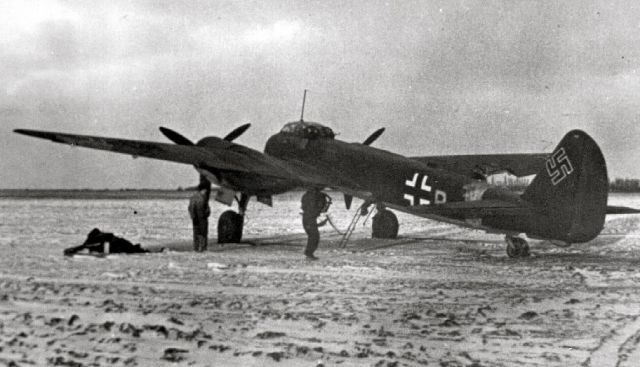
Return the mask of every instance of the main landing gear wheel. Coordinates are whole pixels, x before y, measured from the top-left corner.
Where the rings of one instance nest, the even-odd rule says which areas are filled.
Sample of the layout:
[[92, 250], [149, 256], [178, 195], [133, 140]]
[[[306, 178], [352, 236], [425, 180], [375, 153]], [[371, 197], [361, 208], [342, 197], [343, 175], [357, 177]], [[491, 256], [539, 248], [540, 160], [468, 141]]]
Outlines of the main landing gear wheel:
[[521, 258], [530, 256], [529, 246], [526, 240], [520, 237], [516, 237], [506, 236], [507, 246], [506, 250], [507, 254], [510, 258]]
[[218, 231], [218, 244], [231, 243], [236, 243], [240, 242], [242, 238], [243, 226], [244, 217], [241, 215], [231, 210], [226, 210], [220, 217], [218, 221], [217, 231]]
[[388, 210], [384, 209], [378, 209], [378, 211], [372, 220], [372, 238], [391, 239], [397, 238], [399, 227], [398, 219], [394, 213]]
[[236, 196], [235, 198], [238, 204], [238, 213], [231, 210], [225, 211], [219, 218], [217, 227], [218, 233], [218, 244], [231, 243], [238, 243], [242, 240], [244, 217], [250, 197], [244, 193], [240, 193], [240, 197]]

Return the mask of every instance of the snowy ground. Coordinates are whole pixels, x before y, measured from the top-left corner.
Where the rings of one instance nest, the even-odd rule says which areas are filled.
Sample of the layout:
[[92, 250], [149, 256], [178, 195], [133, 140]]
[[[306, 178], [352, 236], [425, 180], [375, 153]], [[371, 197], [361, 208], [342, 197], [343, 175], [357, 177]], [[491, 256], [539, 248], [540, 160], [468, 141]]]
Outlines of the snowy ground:
[[[637, 366], [640, 357], [640, 216], [610, 216], [602, 236], [590, 243], [565, 249], [531, 240], [533, 257], [523, 260], [507, 259], [501, 237], [401, 215], [401, 239], [386, 241], [368, 239], [369, 227], [359, 227], [345, 250], [338, 247], [340, 237], [329, 227], [323, 230], [318, 262], [304, 262], [301, 253], [305, 239], [300, 226], [298, 194], [279, 197], [272, 209], [252, 202], [245, 234], [258, 246], [240, 245], [213, 247], [205, 254], [175, 251], [145, 255], [63, 258], [62, 249], [82, 242], [90, 229], [97, 226], [153, 248], [189, 249], [190, 227], [184, 200], [0, 200], [0, 359], [0, 365], [133, 366], [193, 365], [198, 366], [341, 366]], [[338, 226], [345, 229], [351, 217], [337, 198], [331, 213]], [[640, 196], [612, 195], [611, 204], [640, 207]], [[215, 218], [224, 208], [215, 205]]]

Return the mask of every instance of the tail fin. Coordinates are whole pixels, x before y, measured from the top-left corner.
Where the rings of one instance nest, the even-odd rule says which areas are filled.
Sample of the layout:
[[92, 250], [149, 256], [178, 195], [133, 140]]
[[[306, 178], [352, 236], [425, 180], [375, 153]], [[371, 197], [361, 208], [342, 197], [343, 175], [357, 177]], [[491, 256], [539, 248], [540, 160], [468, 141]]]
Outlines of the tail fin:
[[608, 180], [605, 160], [600, 149], [594, 140], [584, 132], [579, 130], [574, 130], [567, 133], [546, 161], [544, 166], [524, 193], [521, 198], [540, 208], [540, 215], [535, 219], [536, 234], [542, 237], [560, 240], [572, 243], [589, 241], [598, 235], [603, 227], [606, 213], [608, 192]]

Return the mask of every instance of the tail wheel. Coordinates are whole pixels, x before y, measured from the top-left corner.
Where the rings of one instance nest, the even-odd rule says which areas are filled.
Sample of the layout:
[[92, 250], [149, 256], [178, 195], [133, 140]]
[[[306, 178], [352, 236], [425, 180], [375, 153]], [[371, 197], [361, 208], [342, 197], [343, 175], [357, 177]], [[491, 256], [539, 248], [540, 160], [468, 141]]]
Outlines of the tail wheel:
[[236, 243], [240, 242], [242, 238], [243, 226], [243, 216], [231, 210], [227, 210], [220, 217], [218, 221], [217, 232], [218, 230], [218, 244], [231, 243]]
[[372, 220], [372, 238], [392, 239], [397, 238], [399, 227], [398, 219], [394, 213], [388, 210], [384, 209], [378, 211]]

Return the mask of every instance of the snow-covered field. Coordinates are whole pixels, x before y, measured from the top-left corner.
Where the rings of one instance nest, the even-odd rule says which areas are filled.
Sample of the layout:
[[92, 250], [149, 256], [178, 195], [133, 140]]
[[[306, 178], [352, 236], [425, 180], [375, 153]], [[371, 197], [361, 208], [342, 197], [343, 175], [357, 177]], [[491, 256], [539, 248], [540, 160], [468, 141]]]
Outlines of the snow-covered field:
[[[0, 365], [133, 366], [191, 365], [200, 366], [396, 366], [409, 365], [462, 366], [637, 366], [640, 356], [640, 216], [611, 216], [602, 235], [590, 243], [562, 249], [532, 240], [532, 258], [517, 260], [506, 258], [502, 236], [485, 234], [400, 214], [401, 239], [380, 241], [369, 239], [370, 222], [358, 228], [346, 248], [339, 248], [340, 237], [329, 225], [323, 229], [318, 262], [305, 262], [301, 254], [305, 240], [299, 217], [299, 193], [277, 197], [273, 208], [251, 202], [244, 237], [258, 245], [212, 246], [206, 254], [178, 251], [126, 256], [63, 258], [62, 249], [81, 243], [93, 227], [113, 232], [149, 248], [189, 249], [191, 230], [184, 200], [60, 200], [0, 199]], [[348, 213], [337, 195], [330, 212], [338, 228], [346, 228], [359, 203]], [[640, 207], [639, 195], [611, 195], [610, 204]], [[227, 208], [213, 204], [212, 220]]]

